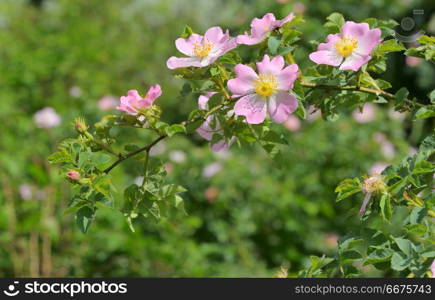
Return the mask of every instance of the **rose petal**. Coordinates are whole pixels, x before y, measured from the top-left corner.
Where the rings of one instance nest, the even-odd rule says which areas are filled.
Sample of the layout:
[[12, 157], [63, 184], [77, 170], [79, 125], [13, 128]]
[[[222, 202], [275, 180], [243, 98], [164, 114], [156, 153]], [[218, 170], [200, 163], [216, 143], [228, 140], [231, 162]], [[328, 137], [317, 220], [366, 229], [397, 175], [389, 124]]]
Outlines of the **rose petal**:
[[250, 67], [242, 64], [237, 64], [234, 69], [236, 74], [236, 78], [228, 80], [227, 84], [230, 91], [236, 96], [240, 96], [245, 95], [252, 92], [254, 88], [253, 87], [254, 82], [258, 77], [255, 71]]
[[280, 91], [273, 96], [269, 98], [268, 103], [268, 108], [269, 114], [272, 120], [276, 123], [282, 123], [286, 121], [291, 113], [295, 111], [298, 107], [298, 103], [294, 95], [288, 93], [283, 91]]
[[234, 111], [236, 115], [241, 115], [246, 117], [246, 121], [251, 124], [260, 124], [265, 120], [266, 116], [266, 103], [261, 96], [255, 94], [251, 94], [243, 97], [239, 99], [236, 103], [234, 107]]

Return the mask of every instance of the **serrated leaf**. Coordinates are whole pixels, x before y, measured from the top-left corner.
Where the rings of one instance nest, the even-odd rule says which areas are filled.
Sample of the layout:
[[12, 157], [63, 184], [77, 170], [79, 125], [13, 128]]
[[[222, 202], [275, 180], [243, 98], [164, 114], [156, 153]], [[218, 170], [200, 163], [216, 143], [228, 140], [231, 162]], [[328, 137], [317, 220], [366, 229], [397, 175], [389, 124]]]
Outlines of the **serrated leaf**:
[[381, 213], [382, 217], [386, 220], [390, 220], [392, 215], [392, 211], [391, 200], [388, 194], [384, 194], [381, 196], [380, 205]]
[[273, 55], [275, 55], [276, 54], [279, 47], [281, 43], [281, 41], [278, 37], [272, 36], [270, 36], [268, 40], [268, 46], [269, 52]]
[[170, 137], [171, 137], [177, 133], [186, 133], [186, 127], [180, 124], [175, 124], [165, 128], [165, 131], [169, 138]]
[[411, 254], [412, 248], [412, 244], [409, 240], [401, 238], [394, 238], [394, 240], [401, 251], [407, 255], [408, 256], [412, 255]]
[[82, 233], [86, 233], [90, 226], [95, 216], [95, 210], [93, 209], [88, 206], [83, 206], [77, 211], [76, 216], [76, 223], [79, 228], [82, 232]]
[[415, 114], [415, 118], [416, 120], [430, 118], [435, 117], [435, 107], [434, 105], [430, 105], [430, 106], [423, 107], [419, 109], [418, 110]]
[[384, 40], [381, 44], [380, 43], [377, 47], [375, 51], [380, 54], [393, 52], [405, 50], [405, 48], [398, 40], [394, 39]]
[[411, 212], [409, 219], [411, 224], [417, 224], [422, 223], [422, 222], [424, 218], [427, 214], [427, 209], [423, 207], [415, 207]]
[[360, 182], [358, 178], [354, 178], [352, 179], [346, 179], [341, 182], [334, 191], [339, 194], [337, 196], [336, 202], [338, 202], [356, 193], [361, 192], [361, 187]]
[[389, 261], [394, 252], [390, 249], [385, 249], [378, 249], [370, 253], [368, 257], [366, 259], [364, 263], [364, 265], [372, 264]]
[[410, 265], [411, 261], [412, 260], [405, 255], [405, 254], [395, 252], [397, 253], [394, 253], [391, 259], [391, 268], [395, 270], [400, 271], [404, 270]]

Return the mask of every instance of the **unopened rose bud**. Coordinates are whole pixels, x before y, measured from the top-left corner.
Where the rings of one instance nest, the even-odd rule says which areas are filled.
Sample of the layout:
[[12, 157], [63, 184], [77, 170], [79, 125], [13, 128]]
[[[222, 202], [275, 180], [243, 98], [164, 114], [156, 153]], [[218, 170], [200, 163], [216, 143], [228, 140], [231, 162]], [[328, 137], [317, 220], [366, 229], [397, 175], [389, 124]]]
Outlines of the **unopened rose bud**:
[[81, 177], [79, 172], [74, 170], [71, 170], [66, 173], [68, 174], [66, 174], [69, 179], [73, 181], [77, 181], [80, 180]]
[[83, 134], [88, 130], [88, 126], [86, 124], [85, 120], [81, 118], [76, 118], [74, 122], [75, 129], [76, 129], [78, 133]]

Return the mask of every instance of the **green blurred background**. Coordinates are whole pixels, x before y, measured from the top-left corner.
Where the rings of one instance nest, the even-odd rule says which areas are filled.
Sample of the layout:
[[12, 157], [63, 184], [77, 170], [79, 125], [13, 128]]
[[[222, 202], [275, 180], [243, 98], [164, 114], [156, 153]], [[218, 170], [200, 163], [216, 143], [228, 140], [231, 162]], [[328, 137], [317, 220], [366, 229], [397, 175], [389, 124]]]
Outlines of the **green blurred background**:
[[[143, 94], [151, 84], [160, 83], [164, 94], [158, 101], [166, 121], [176, 122], [185, 119], [198, 102], [194, 97], [180, 97], [179, 91], [184, 82], [172, 76], [165, 63], [169, 56], [176, 54], [174, 42], [187, 23], [200, 33], [212, 25], [219, 25], [236, 35], [248, 29], [251, 19], [273, 11], [280, 19], [292, 11], [305, 15], [303, 46], [296, 53], [297, 63], [303, 68], [311, 65], [306, 56], [314, 48], [308, 41], [323, 38], [325, 33], [322, 27], [326, 16], [335, 11], [341, 12], [349, 20], [360, 21], [369, 17], [400, 20], [415, 8], [425, 9], [424, 27], [427, 32], [434, 32], [435, 22], [430, 5], [432, 1], [372, 0], [273, 1], [127, 0], [0, 0], [0, 7], [0, 259], [0, 276], [109, 276], [183, 276], [270, 277], [282, 266], [289, 267], [292, 275], [307, 264], [309, 255], [333, 255], [337, 239], [351, 231], [359, 232], [361, 221], [349, 212], [350, 203], [335, 204], [334, 187], [344, 178], [367, 173], [373, 168], [396, 162], [414, 150], [427, 130], [423, 123], [412, 121], [409, 116], [395, 112], [386, 104], [366, 106], [363, 115], [347, 110], [336, 122], [325, 122], [314, 112], [307, 121], [292, 118], [284, 125], [274, 125], [288, 137], [290, 145], [286, 151], [291, 163], [278, 169], [262, 150], [256, 147], [231, 148], [229, 152], [214, 154], [199, 136], [177, 136], [152, 150], [154, 157], [165, 161], [171, 181], [182, 184], [190, 190], [184, 194], [188, 215], [175, 215], [156, 223], [152, 219], [136, 221], [136, 233], [131, 233], [122, 214], [113, 210], [100, 210], [96, 220], [86, 235], [76, 228], [72, 217], [63, 213], [69, 202], [69, 187], [56, 167], [48, 165], [47, 157], [61, 140], [74, 134], [71, 124], [74, 117], [84, 116], [90, 123], [115, 110], [102, 111], [100, 99], [113, 96], [116, 100], [129, 89], [137, 89]], [[433, 88], [434, 68], [427, 62], [392, 55], [386, 77], [395, 87], [407, 86], [413, 95], [422, 97]], [[132, 160], [113, 171], [119, 192], [136, 179], [140, 172], [136, 163]], [[60, 125], [51, 129], [36, 128], [33, 115], [43, 107], [53, 107], [62, 119]], [[132, 129], [118, 132], [122, 141], [139, 141], [145, 134]], [[380, 272], [367, 268], [366, 276], [384, 276]], [[117, 195], [116, 206], [122, 206], [122, 195]]]

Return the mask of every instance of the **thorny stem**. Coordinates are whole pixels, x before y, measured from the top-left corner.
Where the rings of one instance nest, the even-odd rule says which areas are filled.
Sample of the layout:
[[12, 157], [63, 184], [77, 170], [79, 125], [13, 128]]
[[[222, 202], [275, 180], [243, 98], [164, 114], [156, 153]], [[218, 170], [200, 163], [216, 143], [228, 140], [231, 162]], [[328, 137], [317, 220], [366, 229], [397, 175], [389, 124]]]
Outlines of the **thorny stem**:
[[[147, 152], [146, 163], [146, 168], [150, 149], [162, 140], [169, 136], [165, 134], [161, 134], [149, 144], [147, 145], [125, 154], [119, 153], [118, 158], [115, 162], [103, 171], [103, 172], [107, 174], [114, 168], [119, 164], [125, 160], [140, 153], [145, 151]], [[216, 106], [209, 111], [203, 116], [196, 117], [182, 122], [181, 125], [185, 126], [189, 124], [193, 123], [199, 120], [204, 119], [204, 120], [210, 115], [216, 112], [229, 103], [228, 99], [221, 104]]]

